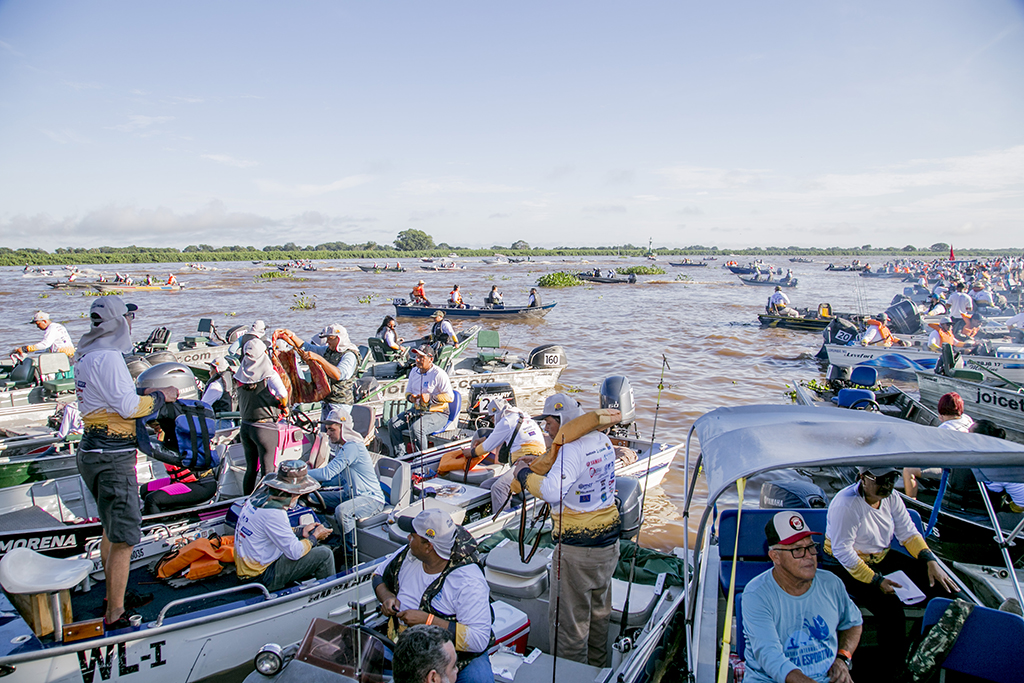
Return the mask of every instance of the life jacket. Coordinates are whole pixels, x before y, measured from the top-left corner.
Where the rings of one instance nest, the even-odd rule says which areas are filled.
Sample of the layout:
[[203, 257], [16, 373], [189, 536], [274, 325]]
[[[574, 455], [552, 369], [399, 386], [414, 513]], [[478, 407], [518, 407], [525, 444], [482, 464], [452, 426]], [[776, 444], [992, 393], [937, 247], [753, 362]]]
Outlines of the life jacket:
[[[355, 402], [354, 391], [357, 378], [354, 376], [348, 379], [334, 380], [328, 379], [330, 386], [330, 392], [327, 397], [323, 399], [326, 403], [352, 405]], [[341, 351], [336, 351], [329, 348], [323, 355], [324, 359], [336, 366], [340, 363], [345, 354], [351, 352], [351, 350]]]
[[181, 456], [183, 466], [198, 473], [218, 467], [219, 460], [210, 440], [216, 430], [215, 413], [210, 405], [198, 400], [179, 399], [175, 404], [179, 412], [174, 421], [174, 426], [178, 452]]
[[939, 336], [941, 345], [949, 344], [955, 346], [961, 346], [964, 344], [956, 339], [952, 332], [941, 329], [940, 323], [930, 323], [929, 326], [937, 332]]
[[234, 566], [234, 536], [218, 536], [214, 534], [209, 538], [201, 538], [194, 540], [183, 546], [169, 551], [156, 562], [155, 573], [160, 579], [171, 579], [188, 570], [184, 577], [192, 581], [216, 575], [223, 570], [222, 564]]
[[234, 373], [229, 369], [220, 373], [213, 378], [213, 381], [221, 380], [224, 390], [220, 397], [211, 405], [215, 413], [233, 412], [238, 410], [238, 388], [237, 384], [234, 380]]
[[277, 419], [281, 413], [280, 401], [272, 394], [266, 384], [266, 380], [262, 380], [254, 385], [247, 385], [238, 391], [240, 415], [243, 421], [252, 422], [268, 419]]
[[437, 341], [443, 344], [454, 344], [456, 341], [451, 339], [450, 335], [443, 330], [443, 320], [442, 320], [435, 323], [432, 328], [431, 337], [434, 341]]
[[888, 347], [900, 343], [893, 335], [885, 323], [881, 321], [872, 319], [868, 319], [864, 322], [870, 326], [876, 326], [881, 334], [884, 346]]
[[[441, 613], [432, 606], [432, 601], [441, 591], [448, 576], [457, 569], [468, 564], [476, 564], [482, 568], [475, 538], [461, 526], [457, 526], [455, 539], [448, 563], [442, 571], [424, 590], [419, 606], [420, 610], [449, 621], [456, 621], [456, 615]], [[389, 562], [383, 573], [382, 578], [388, 590], [397, 595], [399, 591], [398, 576], [410, 550], [408, 544]], [[457, 663], [460, 671], [473, 659], [486, 653], [496, 643], [492, 628], [488, 645], [482, 652], [471, 652], [457, 651]], [[397, 639], [399, 632], [396, 618], [392, 617], [388, 623], [388, 635], [393, 640]], [[491, 618], [493, 624], [493, 608]]]

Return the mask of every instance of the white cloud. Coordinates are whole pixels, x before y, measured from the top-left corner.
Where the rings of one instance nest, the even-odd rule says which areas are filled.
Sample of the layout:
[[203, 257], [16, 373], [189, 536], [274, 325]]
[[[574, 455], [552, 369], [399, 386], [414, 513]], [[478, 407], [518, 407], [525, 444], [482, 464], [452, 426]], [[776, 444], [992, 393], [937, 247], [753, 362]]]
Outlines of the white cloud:
[[264, 179], [255, 179], [255, 184], [261, 191], [299, 198], [317, 196], [352, 188], [369, 182], [375, 178], [371, 175], [361, 174], [346, 177], [325, 185], [301, 184], [287, 184], [276, 181]]
[[176, 102], [191, 104], [203, 103], [205, 100], [199, 97], [188, 97], [177, 96], [169, 98], [171, 101]]
[[481, 194], [498, 193], [511, 193], [524, 192], [525, 188], [489, 183], [481, 183], [455, 178], [441, 178], [432, 180], [422, 179], [407, 181], [399, 185], [399, 191], [407, 194], [420, 195], [429, 195], [447, 193]]
[[129, 115], [127, 123], [117, 125], [109, 127], [111, 129], [126, 132], [136, 132], [150, 127], [150, 126], [162, 124], [173, 120], [174, 116], [159, 116]]
[[258, 165], [258, 162], [247, 160], [237, 159], [228, 155], [218, 154], [202, 154], [201, 157], [207, 159], [226, 165], [238, 168], [250, 168]]
[[58, 131], [43, 129], [39, 131], [49, 138], [54, 142], [61, 144], [73, 143], [80, 144], [91, 144], [91, 140], [68, 128], [65, 128]]

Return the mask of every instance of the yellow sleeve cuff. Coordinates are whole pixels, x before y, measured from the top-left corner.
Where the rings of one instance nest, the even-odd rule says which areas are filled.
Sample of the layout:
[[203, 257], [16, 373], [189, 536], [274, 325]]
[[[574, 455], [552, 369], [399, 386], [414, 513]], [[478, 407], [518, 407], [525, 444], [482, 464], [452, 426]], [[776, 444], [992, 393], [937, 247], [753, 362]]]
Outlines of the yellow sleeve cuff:
[[929, 549], [924, 539], [920, 534], [916, 534], [911, 537], [903, 544], [907, 551], [915, 558], [923, 551]]

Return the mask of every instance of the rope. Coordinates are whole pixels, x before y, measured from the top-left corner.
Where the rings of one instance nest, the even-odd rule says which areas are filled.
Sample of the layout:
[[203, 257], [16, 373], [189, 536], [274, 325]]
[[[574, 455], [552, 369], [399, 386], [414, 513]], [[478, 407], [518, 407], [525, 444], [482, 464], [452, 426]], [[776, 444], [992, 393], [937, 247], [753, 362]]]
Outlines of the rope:
[[727, 599], [722, 640], [722, 647], [719, 668], [718, 683], [726, 683], [728, 675], [728, 664], [731, 648], [731, 639], [736, 576], [737, 557], [740, 532], [740, 526], [746, 479], [741, 477], [737, 480], [738, 502], [733, 558], [730, 575], [730, 582]]

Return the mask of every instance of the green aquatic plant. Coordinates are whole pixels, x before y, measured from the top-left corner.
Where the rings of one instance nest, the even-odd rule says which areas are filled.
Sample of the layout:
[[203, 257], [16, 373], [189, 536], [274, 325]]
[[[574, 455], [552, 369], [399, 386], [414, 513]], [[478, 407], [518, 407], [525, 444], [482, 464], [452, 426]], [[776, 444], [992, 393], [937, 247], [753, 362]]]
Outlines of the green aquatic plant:
[[301, 291], [294, 295], [293, 304], [290, 308], [292, 310], [311, 310], [316, 308], [316, 294], [308, 295], [304, 292]]
[[633, 266], [625, 268], [616, 268], [616, 272], [622, 275], [656, 275], [665, 274], [665, 270], [656, 266]]
[[264, 272], [254, 276], [254, 281], [264, 281], [282, 278], [294, 279], [292, 273], [287, 271], [272, 270], [270, 271]]
[[549, 273], [542, 276], [536, 282], [537, 286], [554, 288], [578, 286], [584, 283], [571, 273], [559, 271], [560, 272]]
[[692, 277], [688, 275], [683, 273], [678, 273], [674, 281], [685, 282], [691, 282], [693, 281]]
[[375, 292], [371, 292], [358, 298], [358, 302], [364, 304], [368, 304], [372, 303], [374, 299], [379, 298], [382, 296]]
[[116, 295], [120, 296], [124, 293], [120, 290], [108, 290], [106, 291], [84, 291], [80, 294], [83, 296], [101, 296]]

